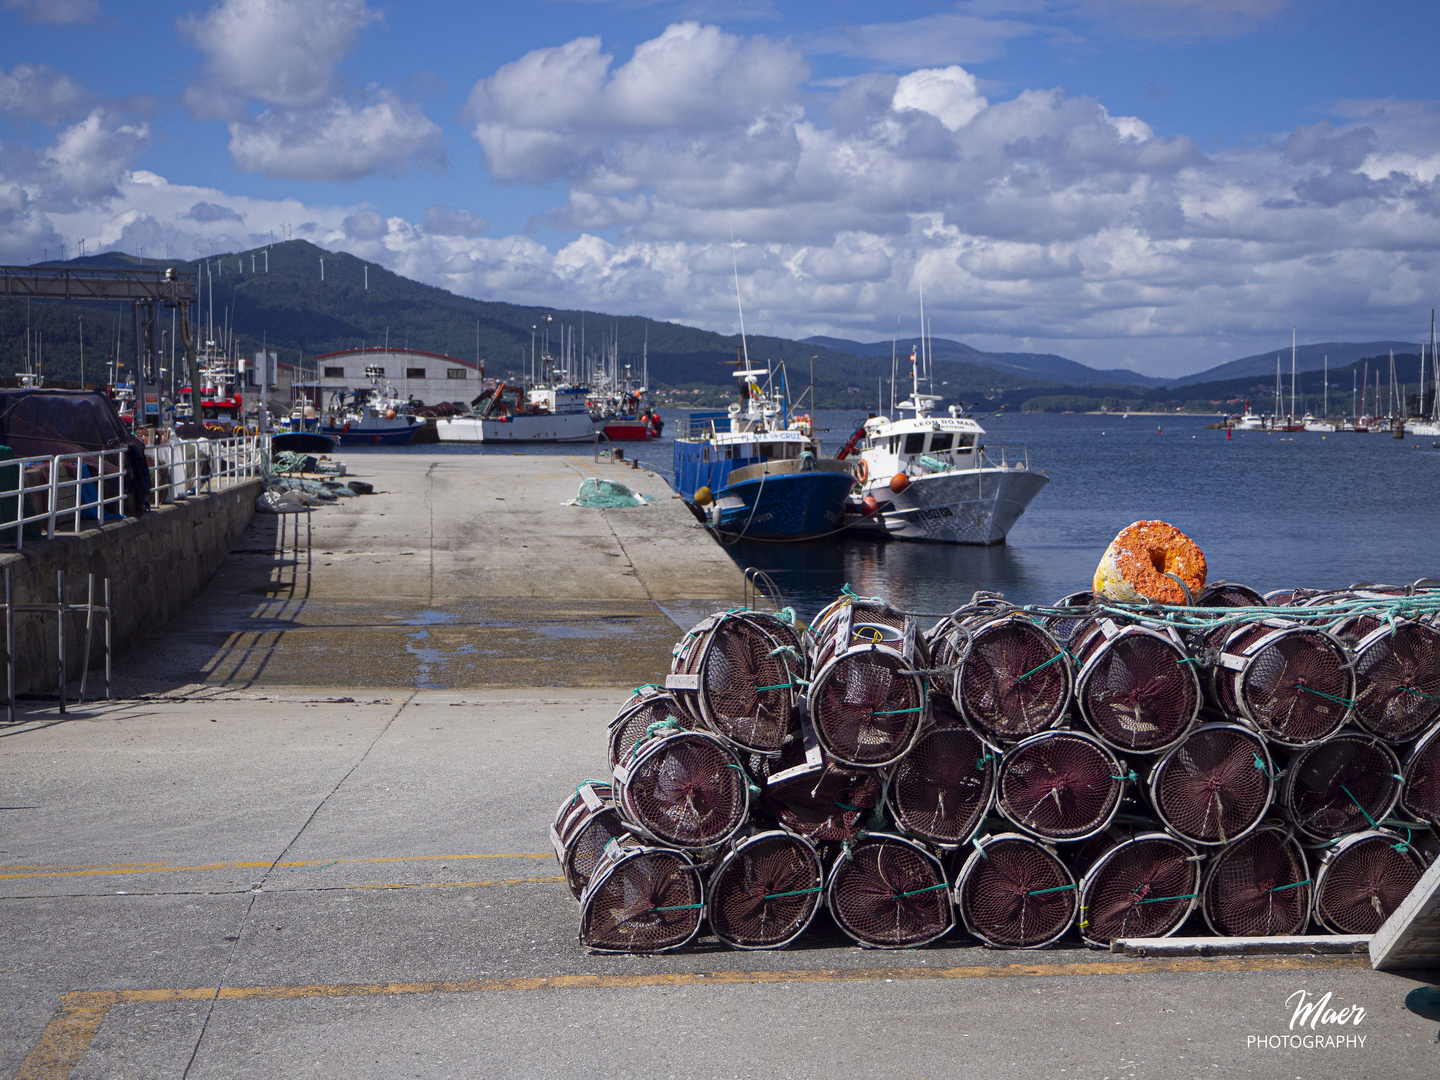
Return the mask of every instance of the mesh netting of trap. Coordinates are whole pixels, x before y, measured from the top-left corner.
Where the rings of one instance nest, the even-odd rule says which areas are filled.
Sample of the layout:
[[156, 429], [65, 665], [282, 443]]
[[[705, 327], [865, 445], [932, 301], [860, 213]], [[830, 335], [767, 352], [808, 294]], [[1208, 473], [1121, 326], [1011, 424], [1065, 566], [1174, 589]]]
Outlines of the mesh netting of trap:
[[574, 795], [560, 805], [550, 831], [552, 843], [567, 886], [576, 898], [580, 896], [599, 863], [602, 853], [611, 840], [626, 833], [625, 827], [614, 807], [611, 785], [594, 780], [581, 783]]
[[[1081, 610], [1074, 615], [1053, 615], [1045, 619], [1045, 627], [1058, 642], [1067, 643], [1074, 641], [1090, 620]], [[1094, 601], [1094, 594], [1089, 591], [1081, 591], [1062, 597], [1054, 606], [1062, 609], [1069, 608], [1084, 609]]]
[[1402, 773], [1404, 777], [1400, 805], [1413, 820], [1428, 823], [1440, 818], [1440, 725], [1420, 737], [1407, 755], [1406, 763]]
[[995, 755], [968, 727], [937, 727], [922, 735], [906, 755], [891, 768], [887, 790], [887, 805], [897, 830], [945, 848], [965, 844], [980, 826], [993, 801], [995, 782]]
[[581, 944], [602, 952], [655, 953], [678, 949], [692, 940], [699, 930], [706, 901], [700, 873], [686, 854], [673, 849], [652, 847], [624, 838], [611, 841], [581, 898], [579, 937]]
[[780, 633], [783, 623], [772, 617], [739, 613], [724, 617], [701, 637], [695, 670], [699, 678], [695, 698], [701, 720], [712, 731], [743, 750], [766, 754], [777, 753], [786, 740], [798, 732], [800, 692], [809, 671], [804, 657], [794, 646], [794, 636]]
[[1222, 581], [1217, 581], [1207, 585], [1196, 601], [1196, 606], [1211, 608], [1257, 607], [1267, 606], [1266, 599], [1257, 591], [1245, 585]]
[[1340, 840], [1326, 851], [1315, 875], [1314, 915], [1318, 922], [1334, 934], [1375, 934], [1419, 881], [1423, 871], [1422, 862], [1412, 846], [1391, 830], [1379, 829], [1350, 835]]
[[1117, 813], [1126, 780], [1132, 775], [1110, 750], [1092, 736], [1076, 731], [1049, 731], [1034, 735], [1007, 750], [1000, 760], [996, 802], [1002, 814], [1023, 831], [1048, 841], [1072, 841], [1087, 838], [1107, 827]]
[[840, 762], [863, 767], [881, 767], [897, 761], [911, 746], [923, 725], [927, 704], [924, 684], [915, 672], [916, 661], [887, 645], [869, 644], [846, 647], [817, 669], [808, 692], [809, 717], [817, 740], [826, 752]]
[[1189, 841], [1204, 845], [1224, 845], [1240, 838], [1259, 825], [1273, 801], [1276, 772], [1264, 739], [1251, 729], [1234, 723], [1209, 723], [1196, 728], [1184, 741], [1166, 753], [1152, 770], [1147, 785], [1152, 806], [1164, 827]]
[[693, 850], [711, 848], [730, 840], [746, 822], [749, 808], [748, 776], [732, 750], [719, 738], [707, 732], [678, 732], [658, 735], [637, 745], [627, 759], [614, 769], [616, 806], [625, 822], [644, 835], [667, 844]]
[[954, 678], [953, 700], [967, 722], [989, 741], [1014, 742], [1061, 724], [1073, 694], [1074, 672], [1070, 657], [1049, 632], [1026, 616], [1011, 613], [967, 623], [971, 640]]
[[1363, 729], [1389, 742], [1401, 742], [1413, 738], [1440, 717], [1440, 633], [1428, 625], [1406, 619], [1391, 626], [1379, 625], [1360, 640], [1355, 647], [1355, 668], [1356, 682], [1354, 720]]
[[1051, 848], [1020, 834], [1004, 833], [978, 839], [959, 873], [954, 888], [954, 900], [967, 930], [988, 946], [998, 948], [1029, 949], [1045, 947], [1062, 937], [1076, 920], [1078, 906], [1077, 885], [1068, 868]]
[[694, 729], [697, 725], [672, 694], [658, 687], [646, 686], [635, 691], [617, 713], [609, 726], [608, 740], [609, 764], [612, 769], [627, 757], [636, 745], [658, 729], [671, 727], [682, 730]]
[[832, 916], [842, 931], [866, 948], [915, 948], [939, 939], [955, 926], [945, 871], [938, 859], [920, 844], [900, 836], [872, 832], [837, 858], [826, 885], [826, 900]]
[[820, 906], [824, 886], [820, 857], [811, 841], [785, 830], [769, 830], [746, 838], [729, 851], [711, 874], [708, 883], [707, 913], [711, 929], [722, 942], [736, 949], [772, 949], [787, 946], [808, 928]]
[[818, 761], [807, 762], [804, 749], [797, 744], [791, 744], [780, 755], [779, 767], [766, 778], [761, 797], [762, 804], [786, 828], [820, 843], [855, 840], [882, 798], [884, 780], [881, 771], [846, 766], [821, 753]]
[[888, 627], [898, 632], [897, 636], [903, 636], [907, 630], [914, 627], [914, 620], [900, 612], [880, 598], [842, 596], [820, 611], [803, 634], [806, 651], [815, 656], [828, 640], [836, 636], [841, 627], [847, 625], [870, 625]]
[[1224, 848], [1211, 862], [1202, 890], [1201, 905], [1206, 922], [1216, 935], [1241, 937], [1301, 934], [1309, 921], [1312, 899], [1312, 887], [1303, 849], [1283, 825], [1269, 822]]
[[1319, 741], [1334, 733], [1346, 721], [1354, 699], [1354, 673], [1342, 644], [1328, 633], [1313, 627], [1291, 627], [1268, 632], [1245, 645], [1241, 669], [1235, 677], [1234, 695], [1243, 715], [1275, 742], [1288, 747], [1303, 747]]
[[1198, 903], [1201, 878], [1201, 858], [1189, 844], [1167, 833], [1149, 832], [1126, 838], [1103, 853], [1087, 871], [1080, 884], [1081, 919], [1079, 925], [1082, 936], [1089, 944], [1107, 946], [1116, 939], [1131, 937], [1167, 937], [1178, 931]]
[[1373, 736], [1346, 730], [1317, 745], [1303, 749], [1292, 758], [1280, 783], [1279, 799], [1286, 815], [1298, 831], [1312, 839], [1326, 841], [1376, 825], [1390, 814], [1399, 799], [1401, 784], [1399, 763], [1390, 747]]
[[1075, 696], [1082, 716], [1093, 732], [1111, 746], [1125, 753], [1157, 753], [1183, 739], [1198, 719], [1202, 696], [1197, 667], [1173, 633], [1163, 633], [1140, 626], [1126, 626], [1107, 636], [1103, 624], [1088, 633], [1076, 654], [1080, 669]]

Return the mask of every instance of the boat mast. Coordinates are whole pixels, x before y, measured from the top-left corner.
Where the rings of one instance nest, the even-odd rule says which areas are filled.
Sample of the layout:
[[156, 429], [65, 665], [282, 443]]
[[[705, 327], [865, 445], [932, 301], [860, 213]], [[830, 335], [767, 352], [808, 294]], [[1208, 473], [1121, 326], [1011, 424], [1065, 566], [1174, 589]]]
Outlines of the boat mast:
[[1436, 351], [1435, 310], [1432, 308], [1432, 330], [1430, 342], [1430, 356], [1431, 362], [1434, 367], [1434, 378], [1432, 382], [1436, 389], [1432, 393], [1433, 397], [1432, 410], [1432, 420], [1440, 421], [1440, 358], [1436, 358]]
[[1291, 405], [1289, 418], [1292, 424], [1296, 414], [1296, 387], [1297, 375], [1296, 352], [1296, 329], [1292, 326], [1292, 382]]
[[1328, 418], [1328, 354], [1324, 355], [1324, 402], [1322, 415], [1322, 419]]

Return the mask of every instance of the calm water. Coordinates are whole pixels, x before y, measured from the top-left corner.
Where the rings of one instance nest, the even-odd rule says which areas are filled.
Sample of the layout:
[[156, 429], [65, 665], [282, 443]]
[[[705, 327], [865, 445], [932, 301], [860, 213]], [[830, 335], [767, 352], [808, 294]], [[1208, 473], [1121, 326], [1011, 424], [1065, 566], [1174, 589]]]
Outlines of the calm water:
[[[1165, 519], [1192, 537], [1206, 553], [1211, 578], [1242, 582], [1263, 591], [1293, 586], [1336, 587], [1363, 580], [1405, 584], [1421, 576], [1440, 576], [1440, 505], [1436, 501], [1440, 454], [1429, 437], [1394, 440], [1387, 434], [1226, 434], [1204, 428], [1214, 418], [1019, 414], [983, 420], [989, 446], [1026, 445], [1033, 465], [1052, 477], [1003, 544], [989, 549], [853, 540], [787, 544], [740, 542], [729, 549], [739, 565], [765, 568], [802, 615], [809, 616], [834, 597], [847, 581], [860, 594], [884, 596], [905, 610], [950, 611], [978, 589], [998, 590], [1018, 603], [1047, 603], [1088, 586], [1096, 564], [1115, 533], [1137, 519]], [[860, 410], [818, 412], [826, 452], [834, 454], [865, 414]], [[664, 476], [670, 476], [672, 420], [683, 413], [665, 409], [666, 439], [625, 448]], [[426, 444], [409, 452], [427, 455], [456, 453], [509, 456], [512, 449]], [[528, 448], [528, 452], [572, 454], [586, 451], [573, 445]]]

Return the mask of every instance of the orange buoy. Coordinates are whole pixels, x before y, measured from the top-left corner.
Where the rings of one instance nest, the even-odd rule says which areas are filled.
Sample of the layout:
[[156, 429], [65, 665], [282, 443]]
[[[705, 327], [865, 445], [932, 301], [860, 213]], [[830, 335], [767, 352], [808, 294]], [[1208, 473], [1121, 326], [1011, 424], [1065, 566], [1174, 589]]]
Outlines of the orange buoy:
[[694, 496], [694, 502], [698, 505], [703, 507], [709, 505], [713, 500], [713, 495], [709, 486], [702, 486], [695, 491]]
[[862, 515], [867, 517], [872, 516], [878, 512], [879, 508], [879, 504], [874, 496], [868, 495], [861, 501], [861, 509]]
[[392, 420], [396, 418], [396, 411], [393, 409], [388, 409], [385, 414], [385, 418]]
[[1122, 530], [1108, 547], [1095, 573], [1092, 585], [1095, 597], [1123, 603], [1142, 603], [1187, 604], [1198, 598], [1206, 583], [1207, 567], [1203, 552], [1189, 537], [1163, 521], [1138, 521]]
[[889, 487], [893, 493], [899, 494], [906, 490], [910, 484], [910, 479], [905, 473], [901, 472], [894, 475], [889, 482]]

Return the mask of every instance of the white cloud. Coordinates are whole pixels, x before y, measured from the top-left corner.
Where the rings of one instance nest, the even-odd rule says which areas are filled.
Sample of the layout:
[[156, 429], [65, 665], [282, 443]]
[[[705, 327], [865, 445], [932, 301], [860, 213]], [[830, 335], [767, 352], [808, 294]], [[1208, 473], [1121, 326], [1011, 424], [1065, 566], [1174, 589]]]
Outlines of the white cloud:
[[472, 237], [482, 234], [488, 226], [487, 221], [463, 209], [455, 210], [444, 204], [433, 204], [424, 210], [423, 227], [428, 234], [443, 236]]
[[378, 13], [366, 7], [364, 0], [226, 0], [203, 16], [189, 15], [177, 20], [177, 29], [206, 55], [206, 65], [200, 79], [186, 90], [186, 102], [207, 115], [232, 116], [249, 100], [292, 109], [321, 104], [332, 91], [333, 67], [348, 55], [362, 29], [379, 18]]
[[899, 79], [891, 102], [895, 111], [917, 110], [936, 117], [951, 132], [958, 131], [988, 105], [987, 99], [979, 95], [975, 77], [956, 64], [942, 69], [931, 69], [912, 72]]
[[374, 102], [360, 106], [335, 98], [319, 109], [302, 110], [270, 109], [249, 121], [231, 122], [229, 150], [238, 169], [286, 179], [351, 181], [378, 171], [395, 172], [416, 161], [428, 165], [438, 165], [444, 158], [444, 138], [439, 128], [428, 118], [387, 91], [377, 91]]
[[3, 0], [6, 9], [19, 11], [26, 22], [56, 25], [75, 25], [93, 22], [100, 17], [101, 11], [98, 0]]
[[[351, 51], [360, 32], [381, 17], [362, 0], [225, 0], [202, 17], [191, 15], [177, 21], [178, 30], [203, 52], [207, 60], [200, 76], [185, 89], [184, 100], [198, 117], [229, 120], [231, 158], [238, 168], [276, 178], [349, 182], [377, 172], [395, 173], [413, 164], [436, 166], [445, 162], [445, 141], [439, 127], [392, 90], [371, 86], [362, 93], [342, 93], [333, 70]], [[252, 101], [268, 107], [252, 117], [247, 107]]]
[[56, 72], [41, 64], [18, 64], [8, 72], [0, 70], [0, 112], [32, 120], [55, 124], [86, 110], [95, 98], [92, 94], [65, 74]]

